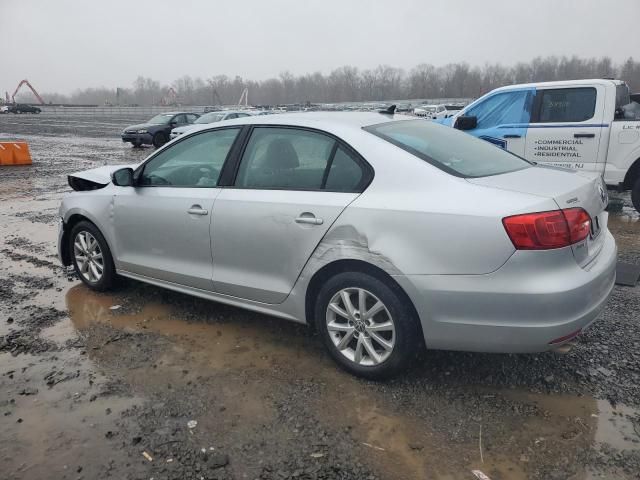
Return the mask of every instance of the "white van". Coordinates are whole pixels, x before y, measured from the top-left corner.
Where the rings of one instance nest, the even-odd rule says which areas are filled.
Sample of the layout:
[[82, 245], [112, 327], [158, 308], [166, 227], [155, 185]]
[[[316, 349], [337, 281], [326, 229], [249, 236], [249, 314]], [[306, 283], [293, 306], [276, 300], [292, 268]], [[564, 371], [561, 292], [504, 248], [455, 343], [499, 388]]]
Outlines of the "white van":
[[609, 187], [624, 190], [631, 190], [634, 207], [640, 212], [640, 105], [632, 101], [626, 84], [621, 80], [593, 79], [525, 84], [502, 87], [492, 91], [473, 102], [452, 117], [437, 122], [460, 129], [534, 162], [600, 173]]

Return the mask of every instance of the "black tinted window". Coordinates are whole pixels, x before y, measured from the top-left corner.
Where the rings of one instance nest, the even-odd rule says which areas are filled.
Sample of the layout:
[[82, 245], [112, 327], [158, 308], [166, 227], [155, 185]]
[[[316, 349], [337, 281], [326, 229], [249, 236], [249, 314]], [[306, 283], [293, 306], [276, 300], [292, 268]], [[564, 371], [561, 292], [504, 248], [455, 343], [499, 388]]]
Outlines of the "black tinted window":
[[479, 177], [500, 174], [523, 169], [529, 167], [530, 163], [485, 141], [458, 130], [422, 120], [409, 120], [389, 122], [363, 128], [367, 131], [381, 138], [443, 170], [454, 175], [464, 177]]
[[596, 89], [591, 87], [579, 88], [539, 90], [538, 95], [541, 95], [539, 117], [539, 122], [580, 122], [588, 120], [594, 116], [596, 100]]
[[363, 173], [362, 169], [355, 159], [343, 148], [339, 147], [336, 152], [330, 167], [325, 188], [328, 190], [342, 192], [355, 192], [362, 181]]

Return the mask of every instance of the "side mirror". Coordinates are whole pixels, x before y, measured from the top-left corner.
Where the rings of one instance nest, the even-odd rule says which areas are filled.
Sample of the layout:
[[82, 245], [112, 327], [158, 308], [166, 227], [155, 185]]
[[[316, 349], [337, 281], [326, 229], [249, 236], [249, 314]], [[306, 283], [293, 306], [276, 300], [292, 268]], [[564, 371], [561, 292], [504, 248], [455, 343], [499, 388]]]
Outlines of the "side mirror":
[[113, 184], [117, 186], [125, 187], [129, 186], [133, 186], [134, 182], [133, 177], [133, 168], [122, 168], [111, 173], [111, 177]]
[[454, 128], [461, 130], [471, 130], [477, 127], [477, 116], [466, 116], [462, 115], [457, 117], [455, 121]]
[[178, 125], [179, 124], [175, 121], [172, 121], [168, 124], [172, 127], [174, 127]]

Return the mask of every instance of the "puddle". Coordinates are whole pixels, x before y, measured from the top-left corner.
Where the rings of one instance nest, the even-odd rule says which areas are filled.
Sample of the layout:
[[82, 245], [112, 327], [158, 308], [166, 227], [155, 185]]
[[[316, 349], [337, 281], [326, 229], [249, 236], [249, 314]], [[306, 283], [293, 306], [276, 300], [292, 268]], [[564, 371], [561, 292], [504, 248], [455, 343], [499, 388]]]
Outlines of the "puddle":
[[[181, 301], [186, 301], [199, 310], [206, 310], [208, 314], [199, 319], [187, 321], [183, 317], [194, 315], [168, 303], [142, 300], [138, 306], [135, 298], [124, 306], [119, 305], [117, 297], [92, 292], [81, 284], [69, 289], [66, 295], [66, 306], [74, 327], [81, 331], [95, 324], [107, 324], [115, 328], [136, 332], [151, 332], [172, 337], [198, 361], [216, 369], [240, 369], [249, 367], [263, 369], [296, 364], [302, 367], [311, 368], [318, 362], [319, 346], [312, 342], [305, 328], [283, 321], [230, 308], [219, 304], [168, 292], [162, 292]], [[230, 321], [223, 318], [230, 313], [236, 318]]]
[[[51, 355], [40, 356], [24, 355], [13, 357], [8, 354], [0, 354], [1, 375], [0, 381], [3, 421], [0, 457], [13, 460], [7, 464], [7, 474], [19, 475], [11, 478], [62, 478], [82, 465], [86, 475], [98, 475], [98, 467], [105, 458], [96, 463], [97, 452], [109, 450], [109, 443], [104, 435], [116, 429], [115, 422], [121, 413], [139, 400], [111, 395], [101, 396], [102, 381], [93, 372], [78, 352], [65, 352], [64, 359]], [[30, 395], [21, 394], [26, 384], [38, 386]], [[48, 375], [60, 382], [47, 387], [43, 380]]]

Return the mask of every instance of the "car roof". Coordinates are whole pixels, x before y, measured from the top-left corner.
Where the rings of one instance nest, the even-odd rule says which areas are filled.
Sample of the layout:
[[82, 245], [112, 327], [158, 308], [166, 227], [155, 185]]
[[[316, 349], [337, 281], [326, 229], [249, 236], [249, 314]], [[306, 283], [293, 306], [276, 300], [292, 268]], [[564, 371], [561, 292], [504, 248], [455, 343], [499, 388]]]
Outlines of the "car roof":
[[231, 120], [224, 122], [228, 125], [235, 124], [266, 124], [298, 126], [315, 128], [326, 130], [338, 125], [341, 126], [360, 128], [368, 126], [396, 120], [401, 120], [416, 119], [416, 117], [406, 115], [398, 114], [393, 115], [376, 112], [296, 112], [271, 115], [255, 115]]
[[191, 111], [172, 111], [170, 112], [160, 112], [154, 115], [169, 115], [188, 114], [193, 114], [200, 115], [199, 113]]
[[567, 87], [578, 86], [601, 85], [609, 86], [610, 85], [621, 85], [625, 82], [621, 80], [607, 79], [584, 79], [580, 80], [553, 81], [545, 82], [538, 82], [522, 84], [509, 85], [495, 89], [494, 91], [503, 91], [526, 88], [545, 87]]
[[296, 112], [290, 113], [267, 115], [255, 115], [212, 123], [199, 125], [195, 124], [189, 126], [188, 133], [193, 133], [205, 130], [210, 130], [237, 125], [265, 125], [299, 127], [316, 129], [336, 135], [340, 137], [350, 131], [355, 133], [355, 131], [362, 132], [363, 127], [384, 123], [403, 120], [424, 121], [414, 116], [399, 114], [390, 115], [377, 112]]

